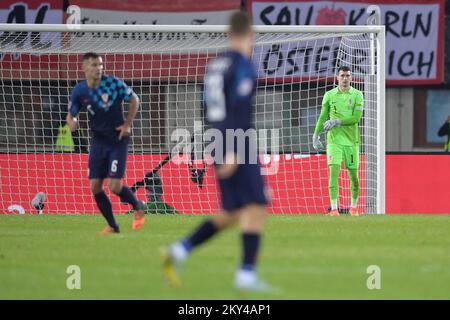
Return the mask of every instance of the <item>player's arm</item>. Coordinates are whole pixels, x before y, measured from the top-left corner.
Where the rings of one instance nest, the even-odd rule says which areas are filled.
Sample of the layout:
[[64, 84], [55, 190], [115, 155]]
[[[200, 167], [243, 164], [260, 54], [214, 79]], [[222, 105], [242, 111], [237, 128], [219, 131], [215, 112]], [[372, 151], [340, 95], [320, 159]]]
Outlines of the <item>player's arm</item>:
[[73, 132], [77, 129], [78, 123], [77, 118], [73, 116], [69, 111], [66, 117], [66, 122], [68, 125], [71, 131]]
[[213, 128], [220, 131], [223, 140], [221, 146], [222, 150], [221, 154], [223, 158], [219, 158], [216, 150], [216, 155], [215, 164], [216, 162], [215, 170], [216, 174], [219, 179], [225, 179], [230, 177], [234, 174], [237, 169], [238, 165], [238, 156], [235, 150], [230, 148], [230, 146], [226, 141], [226, 128], [232, 128], [233, 123], [230, 120], [230, 115], [227, 115], [225, 119], [221, 121], [212, 123]]
[[355, 110], [352, 116], [348, 117], [342, 117], [341, 120], [342, 121], [341, 125], [353, 125], [359, 123], [360, 119], [361, 120], [363, 112], [362, 109], [360, 110]]
[[[226, 102], [225, 97], [226, 87], [231, 80], [226, 78], [225, 74], [219, 73], [207, 73], [205, 80], [205, 94], [204, 98], [207, 109], [206, 115], [208, 120], [213, 127], [221, 132], [222, 140], [222, 158], [217, 158], [217, 153], [215, 161], [216, 163], [215, 170], [216, 174], [219, 179], [225, 179], [230, 177], [236, 172], [238, 165], [238, 156], [235, 149], [231, 149], [230, 145], [226, 143], [226, 129], [235, 129], [234, 112], [234, 108], [240, 106], [251, 93], [252, 86], [249, 91], [241, 92], [237, 91], [232, 93]], [[232, 85], [231, 83], [230, 88], [236, 88], [240, 84]], [[225, 105], [228, 104], [230, 108]]]
[[[233, 114], [226, 114], [226, 118], [219, 122], [214, 125], [215, 128], [219, 129], [222, 134], [223, 143], [225, 147], [223, 150], [223, 155], [222, 162], [217, 165], [215, 169], [216, 174], [219, 179], [225, 179], [231, 177], [236, 171], [238, 167], [238, 155], [235, 149], [236, 145], [230, 145], [226, 140], [226, 130], [232, 128], [237, 129], [233, 120]], [[230, 148], [232, 146], [235, 148]], [[230, 111], [233, 112], [233, 110]]]
[[121, 83], [120, 94], [122, 98], [125, 102], [129, 102], [127, 117], [122, 125], [115, 129], [119, 131], [119, 141], [124, 137], [130, 136], [132, 123], [138, 111], [139, 107], [139, 102], [140, 102], [138, 97], [125, 83]]
[[347, 117], [343, 117], [336, 119], [326, 121], [324, 125], [324, 130], [328, 131], [335, 127], [343, 125], [346, 126], [357, 124], [361, 120], [363, 112], [364, 99], [362, 93], [358, 91], [358, 94], [356, 98], [355, 105], [351, 116]]
[[323, 98], [322, 103], [322, 107], [320, 115], [318, 120], [316, 124], [315, 130], [313, 136], [313, 146], [315, 150], [320, 151], [318, 152], [323, 151], [324, 147], [321, 141], [320, 142], [320, 138], [319, 134], [324, 131], [324, 124], [326, 120], [329, 116], [329, 106], [330, 108], [329, 97], [328, 92], [326, 92]]
[[359, 92], [355, 102], [355, 107], [353, 113], [350, 117], [345, 117], [341, 118], [341, 125], [353, 125], [359, 123], [362, 117], [363, 111], [364, 100], [363, 96], [361, 92]]
[[133, 121], [138, 111], [139, 107], [139, 99], [135, 94], [131, 99], [129, 103], [128, 112], [127, 117], [124, 123], [124, 125], [131, 127]]
[[[230, 95], [229, 103], [231, 107], [229, 109], [231, 114], [226, 115], [222, 128], [233, 128], [234, 130], [243, 129], [236, 126], [236, 110], [239, 110], [243, 108], [252, 108], [256, 79], [252, 71], [247, 67], [238, 65], [236, 69], [243, 68], [236, 74], [243, 73], [243, 76], [234, 75], [233, 80], [234, 83], [229, 87], [234, 90]], [[226, 146], [227, 148], [225, 152], [223, 164], [216, 168], [216, 173], [220, 179], [225, 179], [230, 177], [235, 174], [239, 164], [244, 160], [245, 155], [239, 154], [236, 143], [231, 146], [227, 142]], [[224, 129], [222, 132], [225, 139], [226, 133]]]
[[237, 154], [233, 152], [229, 152], [225, 155], [224, 159], [224, 163], [217, 166], [216, 169], [216, 175], [217, 175], [219, 179], [225, 179], [231, 177], [236, 171], [238, 167], [238, 161]]
[[69, 104], [69, 108], [68, 113], [66, 117], [66, 122], [71, 130], [72, 132], [76, 130], [78, 125], [78, 122], [76, 117], [80, 110], [80, 106], [78, 102], [78, 91], [76, 86], [72, 93]]
[[324, 128], [323, 126], [326, 120], [328, 119], [329, 115], [329, 111], [330, 105], [328, 92], [326, 92], [323, 98], [322, 103], [322, 107], [320, 115], [316, 124], [315, 130], [313, 134], [318, 135], [323, 132]]

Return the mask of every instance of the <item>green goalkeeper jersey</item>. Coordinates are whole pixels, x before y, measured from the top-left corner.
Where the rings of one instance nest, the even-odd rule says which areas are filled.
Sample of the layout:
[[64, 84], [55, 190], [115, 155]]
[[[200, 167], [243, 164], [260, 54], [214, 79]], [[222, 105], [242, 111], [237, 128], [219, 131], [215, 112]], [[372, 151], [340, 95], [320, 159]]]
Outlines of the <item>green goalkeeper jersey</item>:
[[353, 146], [360, 143], [360, 137], [358, 125], [363, 113], [364, 98], [362, 92], [350, 86], [348, 91], [340, 91], [337, 87], [326, 92], [323, 98], [321, 112], [315, 128], [315, 134], [320, 134], [323, 130], [323, 125], [325, 121], [339, 119], [342, 121], [341, 125], [333, 128], [327, 133], [327, 144], [336, 144], [346, 146]]

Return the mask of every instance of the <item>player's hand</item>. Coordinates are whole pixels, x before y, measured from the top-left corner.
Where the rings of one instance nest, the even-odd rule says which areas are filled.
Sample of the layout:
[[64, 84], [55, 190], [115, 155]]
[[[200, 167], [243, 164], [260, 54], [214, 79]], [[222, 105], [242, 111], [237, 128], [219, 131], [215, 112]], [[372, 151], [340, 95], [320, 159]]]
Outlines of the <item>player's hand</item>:
[[72, 132], [73, 132], [77, 129], [78, 123], [78, 122], [76, 118], [68, 118], [67, 121], [67, 123], [71, 131]]
[[131, 127], [128, 125], [124, 123], [124, 124], [116, 128], [117, 132], [118, 130], [119, 132], [120, 130], [118, 139], [121, 140], [124, 138], [129, 137], [131, 132]]
[[315, 134], [313, 134], [313, 146], [316, 151], [320, 152], [324, 150], [324, 147], [321, 141], [320, 140], [320, 136]]
[[224, 160], [224, 164], [218, 165], [216, 168], [216, 174], [219, 179], [225, 179], [229, 178], [234, 175], [238, 167], [237, 158], [236, 154], [232, 153], [226, 155]]
[[342, 120], [338, 119], [334, 119], [336, 120], [329, 120], [325, 122], [323, 127], [325, 131], [328, 131], [335, 127], [340, 125], [342, 124]]
[[226, 179], [231, 177], [236, 172], [237, 168], [237, 164], [223, 164], [216, 167], [216, 174], [219, 179]]

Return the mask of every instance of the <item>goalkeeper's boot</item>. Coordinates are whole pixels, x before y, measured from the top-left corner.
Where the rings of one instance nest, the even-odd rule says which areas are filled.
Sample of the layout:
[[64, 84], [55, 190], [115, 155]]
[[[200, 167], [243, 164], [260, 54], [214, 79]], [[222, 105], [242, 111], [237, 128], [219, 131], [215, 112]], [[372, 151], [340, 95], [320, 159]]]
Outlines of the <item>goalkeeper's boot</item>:
[[340, 216], [338, 209], [334, 209], [330, 211], [327, 215], [330, 216]]
[[356, 208], [351, 207], [349, 212], [350, 216], [358, 216], [361, 214], [357, 211], [359, 210]]
[[173, 247], [165, 248], [160, 250], [160, 255], [162, 260], [163, 266], [163, 273], [166, 280], [170, 287], [180, 287], [181, 283], [179, 278], [177, 269], [178, 269], [181, 263], [175, 256], [173, 252]]
[[139, 206], [138, 210], [135, 210], [134, 217], [132, 225], [132, 229], [135, 230], [140, 230], [143, 225], [145, 221], [145, 214], [146, 206], [144, 202], [140, 201], [139, 202]]
[[109, 226], [107, 226], [99, 233], [103, 235], [108, 234], [120, 233], [119, 227], [118, 226], [114, 228], [108, 225]]

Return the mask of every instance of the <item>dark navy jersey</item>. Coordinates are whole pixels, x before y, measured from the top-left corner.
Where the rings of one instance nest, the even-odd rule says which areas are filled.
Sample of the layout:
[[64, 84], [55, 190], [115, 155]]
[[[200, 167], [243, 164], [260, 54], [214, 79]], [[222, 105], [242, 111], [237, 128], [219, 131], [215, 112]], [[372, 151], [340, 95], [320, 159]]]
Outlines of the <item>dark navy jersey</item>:
[[[206, 109], [206, 120], [211, 127], [220, 130], [223, 136], [226, 137], [226, 129], [231, 129], [235, 130], [240, 129], [244, 131], [254, 127], [253, 119], [254, 115], [254, 97], [256, 90], [256, 73], [252, 61], [247, 57], [236, 51], [229, 51], [222, 54], [208, 64], [207, 70], [204, 81], [205, 86], [204, 97], [204, 105]], [[225, 147], [228, 151], [230, 148]]]
[[95, 88], [90, 88], [86, 81], [82, 81], [77, 84], [73, 90], [71, 97], [69, 108], [69, 112], [75, 117], [81, 111], [86, 109], [89, 115], [90, 123], [90, 127], [93, 133], [94, 139], [99, 139], [106, 142], [117, 142], [119, 133], [116, 128], [124, 123], [122, 101], [129, 102], [135, 94], [122, 80], [112, 76], [103, 75], [100, 84]]

